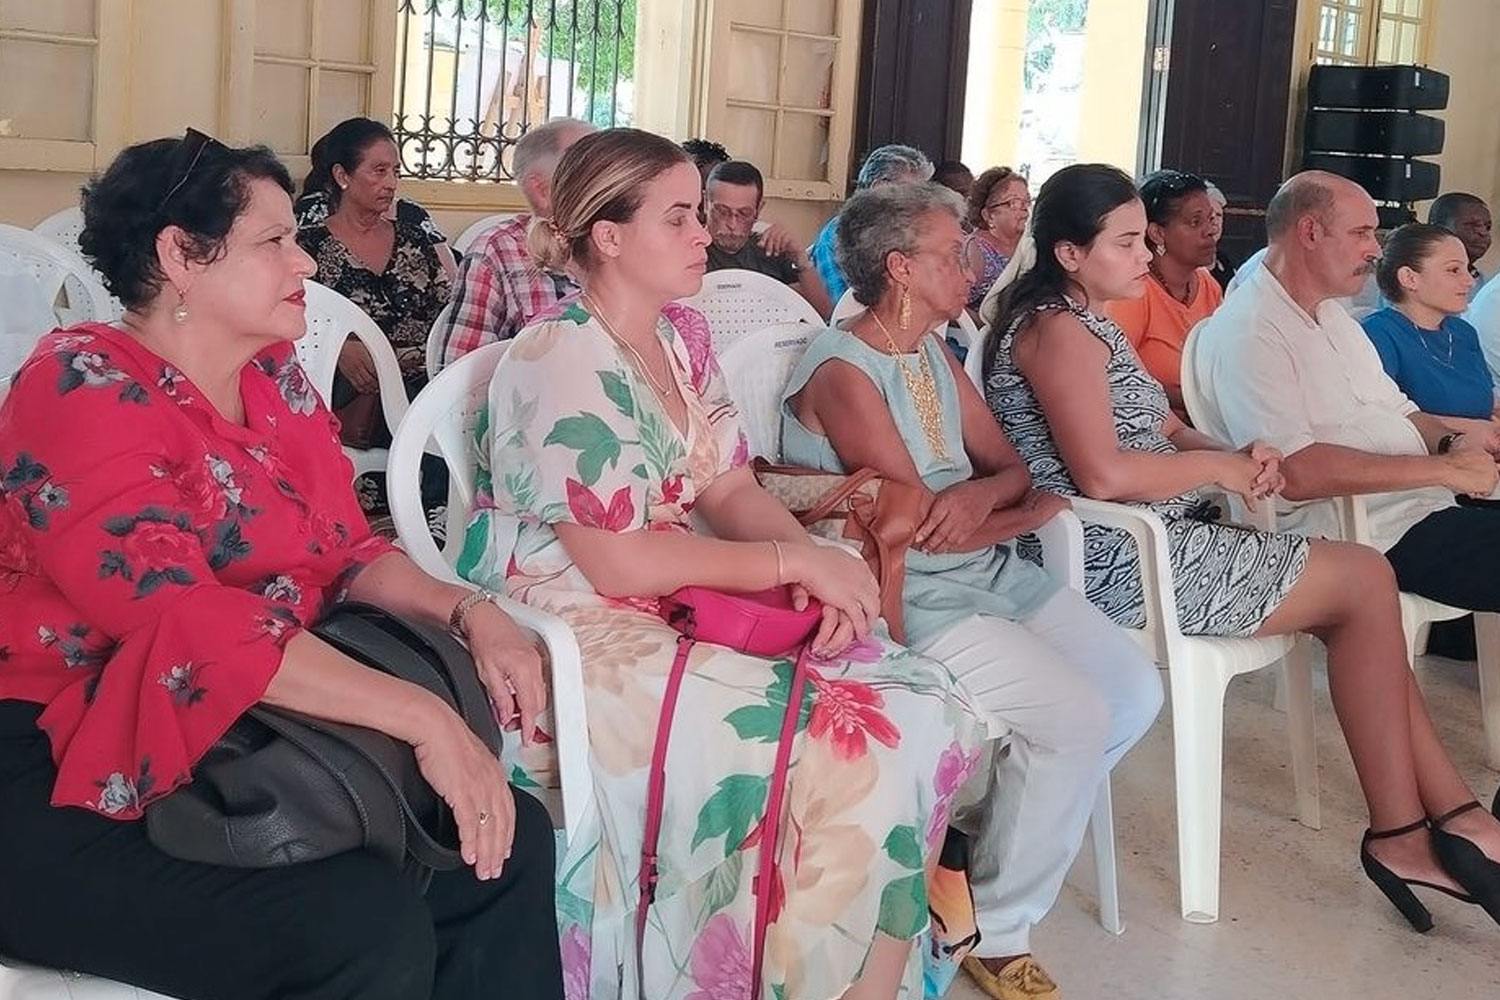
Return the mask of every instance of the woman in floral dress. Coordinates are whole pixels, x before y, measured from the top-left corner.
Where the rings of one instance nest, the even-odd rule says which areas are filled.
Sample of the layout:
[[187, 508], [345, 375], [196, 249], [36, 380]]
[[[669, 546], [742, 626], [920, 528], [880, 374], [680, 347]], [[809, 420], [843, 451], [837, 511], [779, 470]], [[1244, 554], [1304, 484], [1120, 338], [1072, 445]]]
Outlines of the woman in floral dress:
[[[633, 918], [647, 779], [662, 695], [678, 636], [654, 614], [657, 598], [687, 584], [753, 592], [784, 583], [825, 603], [803, 723], [795, 747], [763, 980], [765, 1000], [920, 997], [920, 962], [909, 943], [927, 924], [925, 864], [945, 829], [950, 796], [971, 769], [982, 730], [976, 713], [941, 666], [894, 646], [876, 626], [878, 591], [863, 563], [842, 551], [815, 546], [790, 515], [756, 485], [746, 465], [746, 447], [701, 315], [671, 303], [700, 286], [708, 237], [698, 220], [699, 177], [685, 154], [666, 139], [622, 128], [585, 137], [566, 153], [554, 176], [553, 217], [533, 229], [533, 255], [549, 269], [572, 264], [583, 277], [583, 297], [562, 304], [517, 336], [491, 380], [487, 479], [494, 501], [472, 524], [460, 571], [564, 617], [580, 640], [598, 809], [597, 825], [575, 839], [563, 866], [564, 964], [570, 1000], [636, 996]], [[701, 643], [694, 650], [673, 725], [661, 846], [663, 878], [648, 922], [643, 973], [649, 1000], [706, 1000], [748, 993], [759, 828], [792, 666]], [[699, 514], [717, 538], [689, 528], [689, 512]]]

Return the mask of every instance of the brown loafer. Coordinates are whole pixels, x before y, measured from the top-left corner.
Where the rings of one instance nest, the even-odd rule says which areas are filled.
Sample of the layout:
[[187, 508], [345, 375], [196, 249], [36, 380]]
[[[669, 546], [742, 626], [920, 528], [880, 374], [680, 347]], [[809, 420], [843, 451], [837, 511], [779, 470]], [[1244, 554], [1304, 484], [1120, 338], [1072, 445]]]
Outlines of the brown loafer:
[[971, 955], [963, 960], [961, 967], [987, 995], [997, 1000], [1061, 1000], [1061, 994], [1057, 985], [1037, 961], [1030, 955], [1024, 955], [1011, 960], [996, 973], [989, 970], [981, 960]]

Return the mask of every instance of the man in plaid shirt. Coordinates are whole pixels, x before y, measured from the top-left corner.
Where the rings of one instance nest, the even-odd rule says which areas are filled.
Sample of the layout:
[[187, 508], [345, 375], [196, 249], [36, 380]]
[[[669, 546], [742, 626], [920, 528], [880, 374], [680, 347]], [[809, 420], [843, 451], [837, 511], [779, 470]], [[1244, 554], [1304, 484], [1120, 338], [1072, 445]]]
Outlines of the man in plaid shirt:
[[499, 225], [461, 259], [448, 316], [429, 336], [439, 338], [443, 366], [484, 345], [512, 338], [535, 316], [578, 288], [568, 276], [544, 271], [533, 262], [527, 247], [527, 234], [533, 215], [550, 215], [551, 176], [564, 151], [579, 138], [594, 129], [588, 123], [561, 117], [526, 131], [515, 147], [513, 166], [515, 179], [532, 211]]

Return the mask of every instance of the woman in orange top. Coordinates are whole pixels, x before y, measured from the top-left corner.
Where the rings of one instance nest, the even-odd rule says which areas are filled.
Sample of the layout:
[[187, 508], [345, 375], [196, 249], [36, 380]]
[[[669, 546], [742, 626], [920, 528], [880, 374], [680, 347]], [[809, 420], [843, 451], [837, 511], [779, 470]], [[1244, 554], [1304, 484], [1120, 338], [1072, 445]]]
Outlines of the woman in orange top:
[[1218, 241], [1222, 231], [1222, 216], [1216, 212], [1205, 181], [1196, 175], [1164, 169], [1149, 176], [1139, 187], [1148, 220], [1146, 237], [1153, 254], [1142, 297], [1110, 303], [1109, 315], [1123, 330], [1137, 352], [1144, 368], [1165, 387], [1171, 406], [1180, 418], [1187, 421], [1180, 379], [1183, 346], [1190, 330], [1219, 307], [1224, 295], [1209, 269], [1216, 260]]

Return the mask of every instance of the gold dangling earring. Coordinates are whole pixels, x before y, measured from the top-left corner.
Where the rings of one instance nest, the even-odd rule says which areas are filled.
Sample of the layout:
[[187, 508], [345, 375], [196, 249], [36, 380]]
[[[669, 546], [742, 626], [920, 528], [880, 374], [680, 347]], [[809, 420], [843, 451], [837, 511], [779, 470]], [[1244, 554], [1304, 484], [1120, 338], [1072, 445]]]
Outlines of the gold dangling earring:
[[910, 324], [912, 307], [910, 292], [908, 287], [903, 286], [902, 296], [898, 308], [898, 327], [903, 331], [907, 330]]
[[180, 325], [186, 323], [189, 317], [189, 312], [184, 297], [179, 292], [179, 302], [173, 311], [173, 318], [176, 323]]

